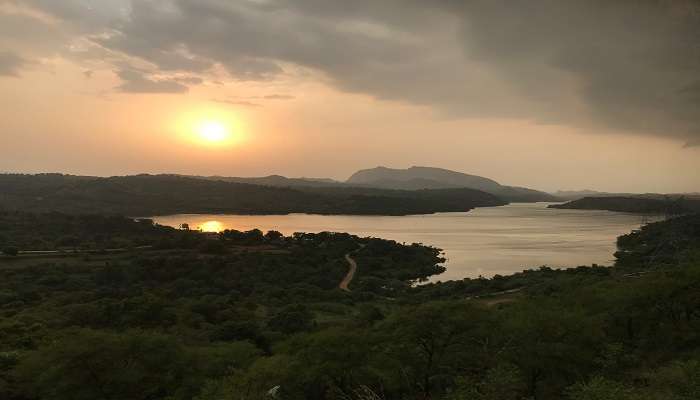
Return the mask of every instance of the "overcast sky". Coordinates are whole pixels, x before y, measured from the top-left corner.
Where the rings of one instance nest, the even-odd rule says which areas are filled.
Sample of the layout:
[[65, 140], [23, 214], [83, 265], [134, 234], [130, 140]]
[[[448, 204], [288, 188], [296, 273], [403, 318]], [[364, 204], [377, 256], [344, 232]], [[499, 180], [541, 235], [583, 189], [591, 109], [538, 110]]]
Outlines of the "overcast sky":
[[[166, 172], [239, 176], [282, 175], [346, 178], [357, 169], [382, 165], [392, 167], [437, 166], [490, 177], [504, 183], [548, 190], [585, 188], [612, 191], [661, 192], [700, 191], [700, 8], [698, 1], [636, 0], [623, 1], [389, 0], [0, 0], [0, 171], [25, 172], [50, 171], [96, 175]], [[223, 123], [235, 140], [217, 144], [197, 140], [194, 132], [203, 120]]]

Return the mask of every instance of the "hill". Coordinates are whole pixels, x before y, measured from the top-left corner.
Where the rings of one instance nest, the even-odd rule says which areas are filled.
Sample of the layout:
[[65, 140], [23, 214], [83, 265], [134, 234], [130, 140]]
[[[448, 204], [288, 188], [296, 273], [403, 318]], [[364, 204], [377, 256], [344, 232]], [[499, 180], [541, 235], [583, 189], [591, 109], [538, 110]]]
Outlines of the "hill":
[[451, 189], [416, 191], [399, 191], [361, 188], [350, 190], [336, 190], [321, 188], [307, 188], [303, 190], [167, 175], [144, 175], [103, 178], [62, 175], [0, 175], [0, 208], [37, 212], [56, 211], [75, 214], [93, 213], [138, 216], [186, 213], [273, 214], [303, 213], [326, 214], [400, 215], [445, 212], [468, 211], [476, 207], [505, 205], [504, 201], [488, 193], [470, 189]]
[[560, 190], [552, 194], [560, 198], [568, 201], [581, 199], [587, 197], [632, 197], [635, 195], [631, 193], [612, 193], [596, 191], [594, 190], [585, 189], [583, 190]]
[[602, 197], [614, 197], [637, 198], [642, 198], [662, 200], [669, 198], [675, 199], [676, 198], [683, 197], [687, 199], [700, 200], [700, 193], [665, 193], [667, 194], [659, 193], [621, 193], [601, 192], [587, 189], [585, 190], [561, 190], [553, 193], [555, 196], [568, 201], [573, 200], [578, 200], [587, 197], [591, 197], [595, 198]]
[[587, 197], [562, 204], [550, 205], [549, 208], [567, 209], [600, 210], [649, 214], [683, 214], [687, 213], [700, 212], [700, 200], [696, 199], [690, 199], [683, 197], [671, 197], [663, 199], [656, 197], [645, 197], [641, 196], [633, 197]]
[[382, 167], [360, 170], [353, 174], [347, 181], [347, 183], [358, 184], [374, 184], [383, 182], [420, 180], [451, 187], [469, 187], [486, 191], [498, 189], [501, 186], [495, 181], [490, 179], [439, 168], [413, 166], [407, 169], [397, 169]]
[[279, 175], [269, 175], [271, 176], [259, 177], [235, 177], [213, 176], [190, 176], [190, 177], [209, 180], [260, 185], [264, 186], [285, 187], [332, 187], [343, 186], [343, 183], [327, 178], [290, 178]]
[[558, 198], [550, 194], [532, 189], [502, 185], [492, 179], [439, 168], [414, 166], [407, 169], [397, 169], [382, 167], [361, 170], [353, 174], [345, 183], [355, 185], [363, 185], [389, 189], [403, 189], [407, 190], [449, 188], [470, 188], [484, 191], [498, 196], [507, 201], [512, 202], [558, 201]]

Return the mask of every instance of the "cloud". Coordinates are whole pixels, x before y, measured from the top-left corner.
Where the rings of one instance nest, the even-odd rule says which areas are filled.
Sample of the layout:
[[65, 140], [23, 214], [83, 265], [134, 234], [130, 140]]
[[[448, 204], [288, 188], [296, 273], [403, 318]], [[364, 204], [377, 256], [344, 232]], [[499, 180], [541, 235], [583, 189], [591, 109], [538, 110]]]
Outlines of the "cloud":
[[252, 107], [262, 107], [262, 105], [260, 104], [244, 100], [219, 99], [211, 99], [211, 101], [221, 103], [239, 106]]
[[271, 94], [273, 95], [267, 95], [263, 96], [264, 99], [273, 100], [291, 100], [296, 98], [295, 96], [291, 95], [275, 94]]
[[271, 94], [269, 95], [265, 95], [243, 96], [234, 96], [231, 98], [236, 99], [252, 99], [273, 100], [291, 100], [296, 98], [296, 97], [292, 95], [280, 94]]
[[[694, 0], [613, 2], [601, 0], [474, 1], [360, 0], [349, 2], [330, 2], [323, 0], [291, 0], [234, 2], [223, 0], [181, 0], [93, 2], [92, 9], [79, 0], [54, 1], [31, 0], [34, 5], [72, 24], [105, 49], [153, 64], [161, 73], [180, 72], [202, 75], [215, 66], [221, 66], [236, 80], [270, 81], [292, 73], [299, 66], [340, 90], [432, 107], [451, 117], [516, 118], [582, 127], [595, 131], [620, 131], [649, 134], [691, 143], [700, 137], [699, 92], [693, 89], [700, 75], [700, 7]], [[134, 85], [153, 89], [157, 86], [184, 87], [176, 82], [163, 83], [137, 77]]]
[[122, 69], [115, 72], [124, 82], [115, 88], [121, 92], [132, 93], [183, 93], [188, 91], [188, 87], [177, 82], [176, 80], [168, 79], [155, 80], [148, 77], [141, 71], [133, 69]]
[[29, 62], [17, 54], [12, 52], [6, 51], [0, 51], [0, 76], [6, 76], [17, 77], [24, 66], [30, 63]]
[[690, 103], [695, 103], [700, 107], [700, 80], [684, 87], [680, 91], [680, 95], [686, 98]]
[[700, 137], [700, 115], [697, 101], [686, 90], [700, 75], [700, 5], [690, 1], [669, 2], [649, 0], [630, 2], [585, 1], [542, 1], [514, 4], [502, 1], [484, 2], [464, 2], [453, 10], [461, 16], [460, 39], [466, 53], [494, 69], [499, 76], [531, 100], [550, 108], [547, 114], [573, 124], [593, 122], [599, 126], [686, 139]]

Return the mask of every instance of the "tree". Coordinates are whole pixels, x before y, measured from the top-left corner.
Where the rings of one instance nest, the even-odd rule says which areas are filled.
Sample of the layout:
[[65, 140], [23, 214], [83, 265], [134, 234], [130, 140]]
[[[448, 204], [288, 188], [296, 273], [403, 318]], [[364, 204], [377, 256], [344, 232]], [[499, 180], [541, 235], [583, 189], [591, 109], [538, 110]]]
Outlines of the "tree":
[[579, 311], [565, 307], [556, 299], [538, 299], [515, 305], [502, 314], [502, 324], [499, 330], [504, 342], [509, 344], [502, 356], [519, 368], [527, 384], [527, 395], [534, 398], [546, 398], [560, 392], [563, 388], [571, 384], [572, 377], [585, 375], [595, 367], [595, 357], [601, 353], [600, 345], [603, 341], [602, 333], [597, 321], [591, 319]]
[[400, 375], [395, 377], [394, 381], [405, 381], [410, 385], [408, 389], [420, 393], [422, 398], [431, 398], [448, 388], [457, 374], [466, 369], [477, 369], [481, 367], [489, 338], [485, 336], [483, 328], [488, 326], [488, 316], [480, 310], [467, 304], [456, 302], [437, 302], [425, 304], [413, 309], [403, 309], [389, 320], [384, 328], [385, 340], [390, 343], [387, 347], [388, 352], [400, 367]]
[[[262, 357], [255, 361], [250, 368], [245, 370], [239, 369], [233, 369], [229, 375], [218, 380], [209, 381], [203, 388], [201, 393], [195, 400], [270, 400], [276, 398], [302, 398], [303, 388], [295, 379], [301, 371], [305, 369], [306, 365], [301, 364], [289, 355], [282, 354], [269, 357]], [[273, 398], [270, 393], [277, 393]]]
[[2, 253], [9, 256], [17, 256], [19, 253], [19, 249], [13, 246], [8, 246], [4, 248], [3, 247]]
[[313, 326], [313, 315], [305, 306], [297, 304], [298, 305], [291, 305], [284, 308], [279, 312], [268, 322], [268, 326], [273, 330], [284, 333], [289, 334], [310, 330]]
[[621, 383], [605, 379], [606, 378], [597, 377], [586, 383], [576, 384], [567, 390], [568, 398], [572, 400], [632, 400], [635, 398], [632, 390]]
[[273, 230], [269, 230], [265, 235], [265, 239], [271, 242], [275, 242], [280, 240], [285, 237], [284, 236], [283, 234], [278, 231]]
[[173, 339], [164, 335], [132, 331], [121, 334], [108, 333], [89, 330], [70, 331], [63, 337], [42, 347], [23, 358], [16, 370], [20, 388], [26, 396], [31, 397], [60, 400], [95, 399], [144, 399], [180, 398], [185, 396], [184, 385], [189, 364], [182, 347]]
[[522, 399], [526, 390], [522, 375], [517, 367], [508, 363], [502, 363], [486, 371], [483, 376], [462, 378], [458, 380], [455, 390], [447, 396], [446, 400], [509, 400]]
[[255, 321], [226, 321], [215, 329], [210, 336], [211, 340], [228, 342], [235, 341], [249, 341], [253, 343], [258, 347], [266, 352], [269, 352], [269, 341], [261, 332]]

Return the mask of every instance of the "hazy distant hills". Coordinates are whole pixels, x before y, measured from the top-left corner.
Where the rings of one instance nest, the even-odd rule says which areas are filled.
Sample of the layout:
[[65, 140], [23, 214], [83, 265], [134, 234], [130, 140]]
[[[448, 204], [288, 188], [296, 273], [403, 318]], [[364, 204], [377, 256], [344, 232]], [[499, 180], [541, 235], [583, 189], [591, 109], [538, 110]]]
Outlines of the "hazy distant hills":
[[[588, 197], [605, 197], [614, 196], [615, 194], [586, 189], [582, 190], [560, 190], [552, 194], [562, 199], [569, 200], [574, 200], [583, 198]], [[619, 192], [618, 196], [627, 196], [632, 194], [620, 193]]]
[[[501, 185], [495, 181], [490, 179], [481, 177], [439, 168], [425, 167], [418, 167], [414, 166], [407, 169], [396, 169], [384, 167], [379, 167], [357, 171], [347, 181], [347, 183], [354, 184], [360, 184], [377, 185], [396, 182], [412, 182], [416, 184], [421, 184], [437, 186], [442, 188], [449, 187], [467, 187], [486, 191], [498, 189]], [[438, 187], [418, 187], [415, 189], [433, 189]]]
[[502, 185], [491, 179], [440, 168], [414, 166], [406, 169], [396, 169], [383, 167], [361, 170], [352, 175], [347, 181], [348, 184], [357, 185], [364, 185], [389, 189], [415, 190], [421, 189], [458, 188], [470, 188], [484, 191], [495, 195], [509, 202], [559, 201], [557, 197], [550, 194], [532, 189]]
[[189, 176], [195, 178], [240, 183], [268, 186], [285, 187], [332, 187], [343, 186], [343, 183], [341, 182], [326, 178], [289, 178], [279, 175], [271, 175], [264, 177], [244, 177], [202, 176]]
[[504, 201], [492, 194], [472, 189], [451, 189], [404, 191], [370, 188], [304, 186], [299, 188], [281, 187], [170, 175], [140, 175], [103, 178], [50, 174], [35, 175], [0, 175], [0, 209], [31, 211], [54, 211], [79, 214], [119, 214], [133, 216], [142, 216], [187, 213], [274, 214], [301, 213], [330, 214], [398, 215], [467, 211], [477, 207], [505, 205]]
[[424, 167], [413, 167], [406, 169], [395, 169], [382, 167], [357, 171], [347, 181], [342, 182], [326, 178], [290, 178], [278, 175], [274, 175], [263, 177], [253, 177], [193, 176], [194, 178], [277, 187], [295, 188], [301, 190], [307, 190], [311, 188], [371, 188], [408, 191], [443, 189], [456, 189], [465, 188], [478, 190], [492, 194], [507, 202], [561, 201], [561, 199], [553, 195], [532, 189], [502, 185], [491, 179], [440, 168]]

